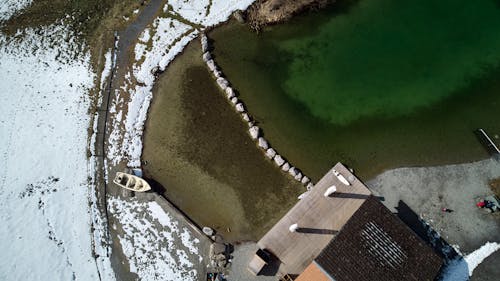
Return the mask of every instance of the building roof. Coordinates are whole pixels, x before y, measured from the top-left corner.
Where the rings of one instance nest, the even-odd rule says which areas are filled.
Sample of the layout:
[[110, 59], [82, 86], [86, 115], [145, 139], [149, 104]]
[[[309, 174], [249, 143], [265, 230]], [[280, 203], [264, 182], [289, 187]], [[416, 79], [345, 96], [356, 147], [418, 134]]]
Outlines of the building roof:
[[332, 281], [333, 279], [328, 276], [321, 268], [317, 266], [317, 264], [313, 261], [304, 271], [302, 274], [295, 279], [295, 281]]
[[370, 196], [344, 226], [340, 232], [328, 245], [315, 260], [321, 268], [337, 281], [357, 280], [361, 281], [382, 280], [390, 281], [411, 280], [434, 280], [442, 264], [442, 259], [429, 247], [410, 229], [384, 206], [377, 198]]
[[[341, 163], [337, 163], [315, 186], [306, 197], [301, 200], [267, 233], [263, 237], [258, 243], [259, 248], [266, 250], [276, 256], [282, 262], [278, 272], [283, 274], [300, 275], [306, 268], [322, 251], [349, 220], [352, 216], [371, 194], [364, 184], [360, 181]], [[333, 168], [341, 173], [352, 185], [345, 186], [332, 172]], [[337, 191], [329, 197], [324, 197], [325, 192], [331, 185], [336, 185]], [[289, 232], [289, 226], [296, 223], [300, 228], [295, 232]]]

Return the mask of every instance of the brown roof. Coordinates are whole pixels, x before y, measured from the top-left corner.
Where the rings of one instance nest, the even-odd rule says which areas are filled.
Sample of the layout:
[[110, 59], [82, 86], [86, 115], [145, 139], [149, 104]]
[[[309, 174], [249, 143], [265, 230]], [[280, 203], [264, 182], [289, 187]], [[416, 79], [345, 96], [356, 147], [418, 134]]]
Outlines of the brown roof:
[[434, 280], [442, 264], [442, 259], [411, 230], [393, 214], [377, 199], [371, 196], [356, 212], [332, 241], [328, 245], [315, 260], [321, 268], [337, 281], [346, 281], [357, 280], [362, 281], [383, 280], [388, 281], [413, 280], [417, 281]]
[[304, 271], [302, 274], [295, 279], [295, 281], [332, 281], [332, 279], [328, 276], [317, 266], [315, 262], [312, 262]]
[[[345, 167], [340, 162], [333, 167], [351, 182], [351, 186], [347, 186], [341, 183], [331, 170], [317, 183], [307, 196], [298, 202], [258, 243], [259, 249], [265, 249], [277, 257], [282, 263], [279, 269], [279, 273], [286, 274], [299, 275], [321, 252], [338, 232], [371, 194], [364, 184], [360, 181]], [[338, 191], [328, 198], [324, 197], [324, 192], [332, 185], [336, 185]], [[293, 233], [289, 231], [289, 226], [296, 223], [299, 227], [299, 231]]]

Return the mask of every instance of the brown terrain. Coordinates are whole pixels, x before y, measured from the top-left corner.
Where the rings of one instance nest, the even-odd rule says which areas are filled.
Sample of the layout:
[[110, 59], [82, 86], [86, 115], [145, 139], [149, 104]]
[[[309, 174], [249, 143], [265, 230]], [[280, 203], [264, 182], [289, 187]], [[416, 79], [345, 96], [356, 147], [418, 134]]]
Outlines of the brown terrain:
[[247, 19], [249, 24], [253, 29], [257, 30], [266, 25], [274, 24], [288, 20], [294, 15], [307, 10], [313, 10], [325, 7], [327, 4], [335, 2], [335, 0], [259, 0], [252, 4], [247, 11]]

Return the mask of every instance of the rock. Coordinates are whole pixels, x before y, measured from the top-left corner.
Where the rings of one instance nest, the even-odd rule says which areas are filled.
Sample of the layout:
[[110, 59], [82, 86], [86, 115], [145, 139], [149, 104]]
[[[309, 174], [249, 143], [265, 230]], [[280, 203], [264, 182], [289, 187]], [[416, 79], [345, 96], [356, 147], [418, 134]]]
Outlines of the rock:
[[206, 63], [211, 72], [214, 72], [216, 70], [216, 66], [214, 61], [211, 59], [206, 62]]
[[306, 184], [311, 180], [306, 176], [304, 176], [301, 181], [302, 184]]
[[221, 243], [216, 242], [211, 245], [211, 251], [214, 255], [214, 258], [218, 258], [216, 257], [222, 255], [223, 259], [224, 258], [224, 254], [226, 250], [226, 246], [222, 243]]
[[202, 231], [204, 231], [202, 232], [208, 236], [210, 236], [214, 235], [214, 230], [212, 228], [208, 227], [203, 227]]
[[225, 91], [225, 90], [229, 85], [228, 81], [224, 78], [221, 77], [216, 80], [216, 81], [220, 88]]
[[300, 182], [302, 180], [302, 176], [303, 177], [301, 172], [298, 172], [296, 176], [295, 175], [294, 179]]
[[204, 34], [201, 35], [201, 40], [202, 52], [204, 52], [204, 53], [208, 51], [208, 39], [206, 35]]
[[240, 23], [245, 23], [245, 18], [244, 13], [240, 10], [236, 10], [233, 14], [233, 16], [236, 20], [237, 21]]
[[284, 172], [288, 172], [290, 168], [290, 164], [287, 162], [283, 164], [282, 167], [281, 167]]
[[274, 161], [278, 167], [281, 167], [285, 162], [285, 160], [280, 156], [282, 155], [277, 155], [274, 157]]
[[236, 105], [238, 103], [238, 99], [236, 97], [232, 97], [234, 98], [230, 98], [232, 99], [230, 100], [232, 104]]
[[259, 137], [258, 142], [258, 146], [263, 149], [266, 150], [269, 148], [268, 142], [262, 137]]
[[252, 139], [256, 140], [259, 136], [259, 127], [255, 126], [251, 126], [253, 127], [250, 127], [249, 132]]
[[223, 260], [221, 260], [217, 262], [217, 266], [220, 268], [222, 268], [226, 266], [227, 262], [225, 259]]
[[266, 151], [266, 155], [269, 159], [273, 159], [275, 157], [276, 153], [276, 151], [272, 148], [268, 148]]
[[291, 176], [294, 177], [297, 175], [296, 168], [292, 166], [292, 167], [289, 168], [289, 171], [288, 171]]
[[242, 116], [243, 120], [249, 122], [250, 121], [250, 117], [249, 117], [248, 113], [243, 113]]
[[255, 122], [253, 121], [248, 121], [247, 123], [248, 127], [251, 127], [255, 125]]
[[237, 112], [241, 112], [240, 113], [245, 111], [244, 105], [241, 103], [239, 103], [235, 105], [235, 108]]
[[231, 87], [227, 87], [225, 91], [226, 93], [227, 98], [230, 99], [234, 97], [235, 97], [235, 95], [233, 89]]
[[210, 60], [211, 58], [211, 54], [209, 52], [205, 52], [202, 57], [204, 62], [206, 62]]
[[156, 66], [151, 69], [151, 74], [155, 76], [156, 77], [162, 72], [159, 66]]
[[307, 190], [311, 190], [314, 186], [311, 182], [307, 184], [306, 188]]
[[216, 69], [213, 71], [213, 75], [217, 78], [221, 78], [223, 76], [222, 72]]

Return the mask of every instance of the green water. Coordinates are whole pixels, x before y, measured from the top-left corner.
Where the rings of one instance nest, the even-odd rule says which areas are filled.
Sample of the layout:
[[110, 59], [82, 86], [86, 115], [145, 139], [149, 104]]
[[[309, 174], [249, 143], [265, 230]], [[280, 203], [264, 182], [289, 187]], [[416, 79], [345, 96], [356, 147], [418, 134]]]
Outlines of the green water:
[[336, 161], [342, 161], [356, 168], [361, 176], [370, 177], [385, 169], [401, 166], [430, 165], [471, 161], [488, 157], [471, 132], [481, 126], [493, 135], [500, 133], [500, 126], [497, 121], [500, 101], [500, 6], [494, 1], [412, 1], [365, 0], [361, 1], [343, 1], [322, 12], [300, 16], [286, 24], [269, 28], [260, 34], [251, 33], [245, 26], [231, 24], [215, 29], [209, 36], [214, 39], [216, 60], [260, 124], [271, 143], [293, 163], [317, 180]]
[[488, 69], [496, 67], [500, 61], [500, 10], [494, 1], [420, 0], [399, 1], [395, 0], [365, 0], [358, 3], [349, 13], [332, 18], [320, 26], [318, 32], [310, 36], [289, 39], [278, 42], [278, 47], [284, 49], [292, 58], [288, 65], [288, 74], [282, 86], [286, 93], [306, 106], [311, 114], [335, 124], [347, 124], [362, 117], [382, 116], [393, 117], [408, 115], [424, 107], [433, 105], [465, 87], [474, 79], [487, 73]]

